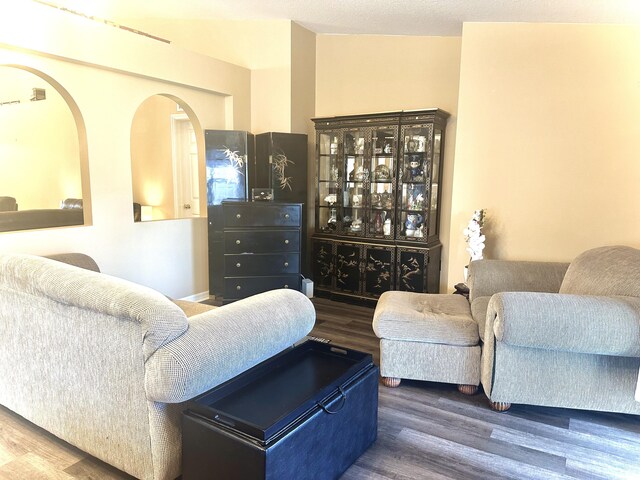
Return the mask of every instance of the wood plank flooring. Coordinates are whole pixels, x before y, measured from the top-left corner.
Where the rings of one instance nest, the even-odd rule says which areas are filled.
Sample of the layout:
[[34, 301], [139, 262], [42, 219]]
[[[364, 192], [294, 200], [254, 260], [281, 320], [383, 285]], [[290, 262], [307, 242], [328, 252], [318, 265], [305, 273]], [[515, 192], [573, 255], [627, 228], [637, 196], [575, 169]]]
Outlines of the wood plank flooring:
[[[379, 386], [379, 425], [377, 442], [343, 475], [342, 480], [425, 479], [433, 480], [492, 479], [640, 479], [640, 416], [516, 405], [506, 414], [490, 411], [484, 393], [465, 397], [452, 385], [424, 382], [403, 381], [400, 387], [393, 389]], [[99, 480], [128, 480], [132, 478], [60, 440], [0, 406], [0, 480]], [[335, 344], [373, 353], [375, 363], [379, 362], [378, 341], [371, 328], [373, 309], [314, 298], [318, 319], [311, 335], [329, 339]]]

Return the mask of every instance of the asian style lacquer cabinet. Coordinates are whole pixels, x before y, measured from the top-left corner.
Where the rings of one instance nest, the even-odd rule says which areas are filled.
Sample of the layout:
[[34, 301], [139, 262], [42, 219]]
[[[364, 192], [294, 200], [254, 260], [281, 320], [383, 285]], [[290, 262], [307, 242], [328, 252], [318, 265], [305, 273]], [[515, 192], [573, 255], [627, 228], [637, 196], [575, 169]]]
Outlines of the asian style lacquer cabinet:
[[440, 192], [445, 127], [448, 114], [439, 109], [379, 113], [314, 119], [316, 132], [317, 182], [315, 232], [313, 239], [312, 258], [315, 287], [319, 294], [330, 293], [376, 299], [383, 291], [392, 290], [438, 293], [441, 244], [438, 237]]

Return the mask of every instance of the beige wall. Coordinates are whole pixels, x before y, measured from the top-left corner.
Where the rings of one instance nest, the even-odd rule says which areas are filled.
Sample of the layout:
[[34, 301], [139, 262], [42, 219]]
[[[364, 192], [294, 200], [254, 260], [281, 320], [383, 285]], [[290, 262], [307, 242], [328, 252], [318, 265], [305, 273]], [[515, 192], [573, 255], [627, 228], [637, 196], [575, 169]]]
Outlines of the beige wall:
[[292, 132], [292, 126], [292, 48], [293, 22], [286, 20], [192, 20], [116, 19], [121, 23], [169, 40], [176, 46], [236, 64], [251, 69], [251, 126], [247, 129], [255, 134], [272, 131], [281, 132]]
[[441, 291], [452, 288], [447, 270], [449, 251], [450, 212], [452, 199], [453, 169], [458, 103], [458, 85], [460, 74], [460, 57], [461, 39], [457, 37], [417, 37], [318, 35], [317, 40], [316, 117], [437, 107], [452, 114], [447, 124], [443, 178], [440, 228], [443, 251], [441, 279]]
[[[93, 256], [105, 272], [150, 286], [170, 296], [183, 297], [208, 291], [207, 232], [206, 218], [133, 223], [130, 148], [131, 121], [140, 104], [153, 94], [163, 94], [182, 99], [189, 108], [202, 144], [202, 128], [227, 128], [250, 129], [250, 70], [230, 64], [31, 2], [22, 2], [0, 16], [0, 64], [24, 65], [47, 74], [62, 84], [74, 100], [85, 127], [90, 179], [93, 221], [91, 226], [0, 234], [0, 250], [41, 254], [80, 250]], [[220, 95], [226, 95], [226, 110], [222, 116], [216, 107], [220, 105]]]
[[[293, 22], [292, 27], [291, 54], [291, 99], [291, 132], [298, 133], [306, 133], [308, 137], [307, 166], [307, 195], [305, 212], [307, 228], [307, 236], [309, 240], [314, 230], [315, 208], [315, 157], [314, 140], [315, 136], [314, 125], [311, 119], [315, 116], [316, 66], [316, 35]], [[310, 271], [310, 258], [305, 258], [306, 265], [302, 271]]]
[[463, 268], [468, 260], [461, 232], [475, 208], [487, 208], [487, 248], [485, 252], [488, 258], [568, 261], [587, 248], [609, 244], [640, 246], [640, 166], [638, 144], [640, 137], [640, 28], [627, 26], [526, 24], [465, 24], [463, 33], [460, 90], [451, 226], [450, 284], [461, 281]]

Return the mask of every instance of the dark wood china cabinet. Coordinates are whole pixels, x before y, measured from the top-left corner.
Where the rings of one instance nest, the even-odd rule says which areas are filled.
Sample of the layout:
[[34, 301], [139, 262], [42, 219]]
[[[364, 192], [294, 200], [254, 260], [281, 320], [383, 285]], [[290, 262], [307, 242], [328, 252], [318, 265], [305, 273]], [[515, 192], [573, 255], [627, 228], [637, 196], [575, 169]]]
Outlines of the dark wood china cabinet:
[[313, 119], [316, 131], [317, 186], [315, 216], [315, 233], [312, 238], [313, 277], [317, 293], [376, 299], [383, 291], [392, 290], [438, 293], [441, 247], [439, 239], [439, 208], [441, 191], [443, 151], [447, 113], [438, 109], [377, 113]]

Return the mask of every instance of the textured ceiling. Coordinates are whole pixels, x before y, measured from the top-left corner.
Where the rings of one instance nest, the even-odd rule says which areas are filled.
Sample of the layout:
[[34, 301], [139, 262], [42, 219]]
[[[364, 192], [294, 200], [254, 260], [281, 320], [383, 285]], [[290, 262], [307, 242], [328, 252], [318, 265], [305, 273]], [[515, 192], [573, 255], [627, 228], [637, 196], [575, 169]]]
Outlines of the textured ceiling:
[[105, 19], [119, 21], [125, 19], [144, 18], [165, 19], [169, 18], [190, 19], [222, 18], [237, 19], [285, 19], [292, 20], [316, 33], [460, 36], [463, 22], [511, 22], [640, 24], [640, 0], [47, 0], [47, 2]]

